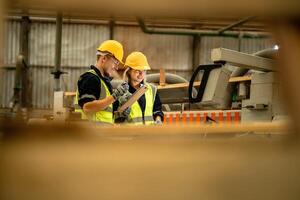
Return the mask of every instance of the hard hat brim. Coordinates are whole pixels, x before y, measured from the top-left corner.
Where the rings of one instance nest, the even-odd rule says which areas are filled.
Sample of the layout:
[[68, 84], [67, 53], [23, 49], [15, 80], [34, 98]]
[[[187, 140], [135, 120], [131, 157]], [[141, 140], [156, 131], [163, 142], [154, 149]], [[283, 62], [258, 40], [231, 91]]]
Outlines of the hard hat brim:
[[106, 53], [111, 56], [117, 60], [123, 65], [124, 65], [124, 62], [121, 60], [120, 60], [113, 55], [115, 54], [111, 54], [113, 53], [106, 51], [108, 52], [104, 52], [98, 49], [97, 50], [96, 57], [98, 55], [102, 55], [101, 52], [104, 53]]
[[148, 66], [143, 66], [133, 67], [126, 65], [125, 66], [135, 70], [150, 70], [152, 69]]

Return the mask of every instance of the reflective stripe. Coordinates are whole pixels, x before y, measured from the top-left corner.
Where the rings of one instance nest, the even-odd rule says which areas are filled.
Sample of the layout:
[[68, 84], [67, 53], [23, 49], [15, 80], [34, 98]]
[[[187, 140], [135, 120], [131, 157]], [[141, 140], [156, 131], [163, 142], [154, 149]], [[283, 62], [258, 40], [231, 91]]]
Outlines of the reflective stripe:
[[86, 94], [82, 95], [79, 99], [80, 100], [86, 98], [90, 98], [95, 99], [97, 98], [93, 95]]
[[101, 87], [100, 98], [98, 99], [102, 99], [106, 98], [106, 92], [102, 92], [107, 90], [106, 89], [105, 86], [106, 88], [105, 83], [103, 83], [102, 85], [101, 83]]

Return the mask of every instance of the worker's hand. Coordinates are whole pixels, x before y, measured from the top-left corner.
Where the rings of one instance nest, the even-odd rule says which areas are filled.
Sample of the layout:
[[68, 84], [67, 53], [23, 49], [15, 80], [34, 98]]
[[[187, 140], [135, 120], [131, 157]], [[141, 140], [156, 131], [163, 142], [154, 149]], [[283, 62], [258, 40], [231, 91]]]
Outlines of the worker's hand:
[[158, 119], [153, 123], [156, 125], [162, 125], [162, 121], [159, 119]]
[[121, 105], [122, 105], [127, 102], [132, 95], [128, 90], [124, 95], [119, 98], [118, 100], [120, 104]]
[[116, 120], [117, 119], [121, 118], [125, 118], [126, 119], [129, 115], [131, 111], [131, 107], [126, 108], [123, 112], [119, 113], [121, 112], [116, 112], [115, 115]]
[[127, 82], [124, 82], [118, 86], [114, 91], [112, 95], [115, 100], [116, 100], [126, 93], [129, 89], [129, 86]]
[[[121, 106], [127, 102], [128, 100], [132, 95], [128, 90], [127, 92], [120, 97], [118, 99], [120, 106]], [[117, 117], [127, 118], [130, 113], [131, 109], [131, 107], [127, 107], [122, 113], [119, 113]]]

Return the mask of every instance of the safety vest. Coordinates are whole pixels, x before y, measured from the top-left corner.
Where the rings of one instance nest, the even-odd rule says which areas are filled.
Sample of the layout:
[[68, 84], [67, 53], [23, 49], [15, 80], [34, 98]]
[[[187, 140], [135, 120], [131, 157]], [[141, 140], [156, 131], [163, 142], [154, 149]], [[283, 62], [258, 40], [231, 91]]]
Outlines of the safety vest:
[[[113, 114], [113, 107], [111, 103], [106, 109], [105, 109], [92, 114], [85, 114], [81, 107], [78, 105], [78, 101], [79, 93], [77, 88], [75, 99], [74, 100], [75, 112], [80, 112], [81, 114], [81, 118], [83, 119], [87, 119], [91, 121], [104, 123], [108, 124], [112, 124], [114, 123]], [[98, 75], [94, 70], [89, 70], [88, 73], [91, 73], [95, 75], [100, 79], [100, 83], [101, 91], [99, 100], [103, 99], [111, 95], [111, 94], [108, 88], [105, 83]]]
[[152, 124], [154, 123], [153, 114], [153, 107], [157, 90], [158, 89], [154, 86], [150, 84], [146, 83], [145, 85], [146, 85], [148, 89], [147, 90], [145, 93], [145, 97], [146, 103], [145, 107], [144, 116], [138, 101], [134, 102], [131, 107], [131, 111], [128, 117], [127, 121], [136, 125], [140, 125], [144, 124], [149, 125], [147, 124]]

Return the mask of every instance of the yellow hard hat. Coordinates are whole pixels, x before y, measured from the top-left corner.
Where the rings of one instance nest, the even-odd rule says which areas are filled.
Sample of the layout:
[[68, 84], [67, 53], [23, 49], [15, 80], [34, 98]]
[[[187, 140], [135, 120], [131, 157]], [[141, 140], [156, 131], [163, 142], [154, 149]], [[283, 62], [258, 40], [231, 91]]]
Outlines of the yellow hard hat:
[[123, 53], [123, 48], [122, 44], [117, 41], [113, 40], [106, 40], [96, 49], [99, 51], [104, 52], [108, 52], [112, 54], [119, 62], [123, 64], [123, 57], [124, 51]]
[[149, 70], [151, 69], [149, 65], [146, 57], [143, 53], [139, 52], [132, 52], [131, 54], [127, 56], [125, 64], [125, 66], [127, 66], [133, 69], [138, 70]]

